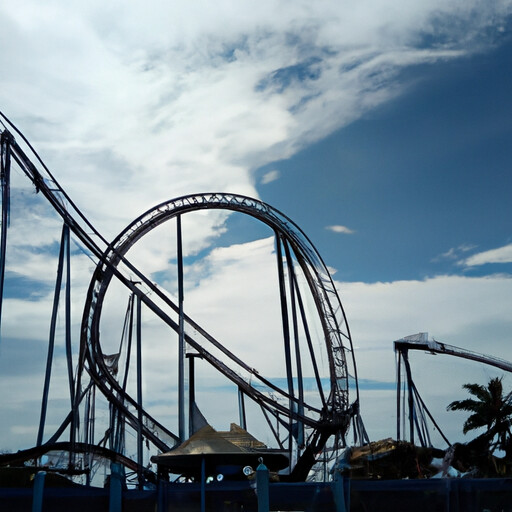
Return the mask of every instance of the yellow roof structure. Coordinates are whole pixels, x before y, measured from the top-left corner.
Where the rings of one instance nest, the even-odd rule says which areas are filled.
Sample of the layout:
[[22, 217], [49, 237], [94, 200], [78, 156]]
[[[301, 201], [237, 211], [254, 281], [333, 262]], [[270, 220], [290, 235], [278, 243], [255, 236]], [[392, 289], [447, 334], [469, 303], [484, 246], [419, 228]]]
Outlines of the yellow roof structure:
[[257, 467], [260, 457], [269, 469], [276, 470], [288, 467], [288, 457], [282, 453], [272, 449], [268, 449], [265, 444], [259, 441], [245, 430], [237, 425], [232, 423], [229, 431], [217, 431], [209, 425], [204, 426], [183, 443], [169, 452], [152, 457], [151, 461], [177, 474], [197, 474], [201, 467], [201, 461], [204, 460], [209, 472], [217, 472], [217, 469], [229, 467], [234, 468], [246, 466]]

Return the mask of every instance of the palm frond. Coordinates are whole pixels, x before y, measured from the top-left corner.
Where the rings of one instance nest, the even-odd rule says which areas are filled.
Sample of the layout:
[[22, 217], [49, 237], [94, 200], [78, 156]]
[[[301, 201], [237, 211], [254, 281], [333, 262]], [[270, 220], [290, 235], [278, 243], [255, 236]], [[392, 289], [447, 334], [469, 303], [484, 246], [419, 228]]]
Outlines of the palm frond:
[[473, 395], [477, 398], [482, 401], [490, 401], [490, 394], [488, 389], [481, 385], [477, 384], [466, 383], [463, 386], [469, 393]]
[[473, 399], [465, 399], [463, 400], [457, 400], [451, 403], [447, 406], [447, 410], [460, 410], [478, 413], [482, 408], [482, 402], [479, 402]]
[[471, 430], [475, 430], [479, 428], [486, 427], [487, 423], [486, 419], [481, 416], [482, 415], [474, 414], [467, 419], [463, 425], [463, 433], [464, 435]]
[[485, 428], [485, 432], [481, 434], [476, 438], [486, 442], [488, 449], [492, 452], [496, 449], [509, 449], [512, 444], [512, 411], [511, 394], [504, 396], [503, 391], [502, 378], [497, 377], [489, 380], [487, 387], [474, 383], [467, 383], [462, 386], [473, 398], [453, 401], [446, 408], [450, 411], [464, 411], [472, 414], [467, 418], [463, 425], [463, 433], [466, 434], [470, 431]]

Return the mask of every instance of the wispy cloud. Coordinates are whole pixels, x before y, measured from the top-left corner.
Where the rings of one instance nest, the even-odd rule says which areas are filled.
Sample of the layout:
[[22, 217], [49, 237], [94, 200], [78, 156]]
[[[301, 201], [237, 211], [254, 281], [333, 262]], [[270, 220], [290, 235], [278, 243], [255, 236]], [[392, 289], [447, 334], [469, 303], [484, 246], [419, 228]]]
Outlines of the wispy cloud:
[[[478, 51], [500, 34], [504, 17], [510, 10], [509, 3], [415, 2], [405, 6], [391, 1], [374, 1], [344, 9], [335, 2], [294, 2], [293, 9], [281, 2], [262, 2], [256, 10], [227, 0], [198, 8], [189, 2], [155, 2], [151, 10], [135, 6], [108, 6], [94, 0], [79, 8], [71, 4], [50, 4], [43, 9], [36, 1], [4, 2], [0, 8], [1, 43], [0, 67], [8, 71], [2, 79], [0, 102], [4, 111], [20, 124], [72, 197], [102, 231], [114, 235], [138, 213], [170, 197], [201, 190], [223, 190], [258, 196], [251, 173], [265, 163], [288, 158], [306, 145], [359, 118], [364, 113], [400, 93], [408, 85], [394, 79], [407, 66], [453, 58]], [[111, 191], [115, 189], [116, 209], [111, 209]]]
[[335, 233], [350, 234], [356, 233], [355, 232], [355, 231], [345, 226], [341, 225], [329, 225], [331, 226], [326, 226], [325, 230], [326, 229]]
[[267, 184], [272, 182], [276, 180], [280, 177], [280, 172], [277, 170], [271, 170], [263, 175], [261, 182], [263, 184]]
[[512, 244], [508, 244], [508, 245], [498, 248], [478, 253], [471, 256], [459, 262], [460, 266], [471, 267], [487, 264], [495, 264], [512, 263]]
[[447, 251], [437, 256], [430, 261], [434, 262], [438, 262], [446, 260], [456, 260], [460, 258], [462, 254], [472, 250], [477, 247], [474, 245], [466, 244], [462, 244], [455, 248], [451, 248]]

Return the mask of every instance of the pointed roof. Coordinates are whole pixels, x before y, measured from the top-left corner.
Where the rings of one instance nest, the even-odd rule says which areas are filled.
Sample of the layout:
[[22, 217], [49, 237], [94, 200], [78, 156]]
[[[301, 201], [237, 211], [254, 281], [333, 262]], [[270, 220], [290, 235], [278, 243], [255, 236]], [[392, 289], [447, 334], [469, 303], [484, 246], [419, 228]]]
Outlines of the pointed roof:
[[191, 437], [176, 448], [158, 457], [173, 457], [181, 455], [209, 454], [214, 453], [242, 453], [244, 450], [224, 437], [222, 432], [218, 432], [209, 425], [206, 425], [196, 432]]
[[200, 469], [201, 459], [205, 459], [208, 468], [212, 470], [215, 466], [228, 464], [238, 466], [250, 465], [256, 468], [259, 458], [263, 457], [265, 464], [271, 468], [281, 469], [288, 465], [288, 457], [281, 453], [267, 448], [264, 444], [236, 424], [231, 424], [230, 431], [217, 431], [208, 424], [196, 432], [187, 440], [177, 447], [168, 452], [151, 457], [151, 461], [178, 473], [196, 471]]
[[229, 431], [221, 431], [217, 433], [221, 435], [230, 442], [239, 447], [243, 449], [255, 450], [260, 449], [265, 449], [267, 448], [265, 444], [257, 439], [244, 429], [235, 423], [231, 423]]

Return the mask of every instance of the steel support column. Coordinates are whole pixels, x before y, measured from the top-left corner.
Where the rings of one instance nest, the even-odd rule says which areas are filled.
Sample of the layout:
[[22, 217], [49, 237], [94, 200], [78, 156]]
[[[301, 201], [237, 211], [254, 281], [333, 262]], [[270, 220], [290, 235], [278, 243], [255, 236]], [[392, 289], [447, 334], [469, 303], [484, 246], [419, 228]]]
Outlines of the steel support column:
[[[294, 403], [293, 399], [294, 395], [293, 374], [290, 345], [290, 331], [288, 309], [284, 270], [281, 237], [279, 233], [275, 232], [277, 262], [281, 309], [283, 337], [285, 356], [285, 360], [289, 399], [289, 410], [292, 411], [294, 407]], [[291, 414], [289, 418], [289, 451], [291, 456], [292, 450], [292, 441], [293, 415]]]
[[136, 333], [137, 359], [137, 394], [138, 414], [137, 437], [137, 448], [138, 478], [138, 483], [139, 489], [142, 489], [143, 484], [142, 477], [143, 457], [143, 436], [142, 431], [143, 417], [142, 410], [143, 412], [142, 375], [142, 325], [141, 321], [142, 309], [141, 305], [142, 305], [140, 296], [137, 296]]
[[[296, 363], [297, 377], [298, 399], [298, 414], [304, 415], [304, 397], [303, 380], [301, 354], [300, 350], [298, 326], [296, 299], [296, 293], [300, 298], [300, 290], [295, 285], [296, 281], [292, 258], [288, 243], [284, 239], [283, 243], [285, 251], [288, 272], [290, 295], [290, 300], [292, 316], [292, 320], [294, 343]], [[304, 423], [298, 419], [297, 422], [297, 446], [298, 452], [304, 445], [305, 440], [304, 431]], [[299, 457], [299, 452], [296, 457]]]
[[58, 309], [62, 283], [62, 278], [64, 265], [66, 240], [66, 232], [69, 237], [69, 233], [66, 229], [66, 225], [64, 223], [62, 232], [61, 239], [56, 281], [54, 295], [52, 314], [51, 318], [47, 358], [45, 377], [38, 433], [36, 446], [41, 446], [43, 437], [47, 410], [47, 406], [52, 369], [55, 337]]
[[0, 147], [0, 174], [2, 207], [1, 214], [0, 251], [0, 328], [1, 326], [4, 282], [5, 274], [5, 266], [8, 220], [9, 222], [10, 196], [10, 134], [4, 132], [1, 136]]
[[177, 223], [177, 254], [178, 276], [178, 296], [179, 318], [179, 332], [178, 355], [178, 401], [179, 423], [179, 437], [181, 442], [186, 441], [185, 418], [185, 347], [184, 324], [184, 313], [183, 304], [184, 300], [183, 271], [182, 233], [181, 224], [181, 214], [176, 217]]

